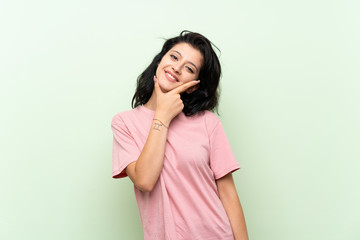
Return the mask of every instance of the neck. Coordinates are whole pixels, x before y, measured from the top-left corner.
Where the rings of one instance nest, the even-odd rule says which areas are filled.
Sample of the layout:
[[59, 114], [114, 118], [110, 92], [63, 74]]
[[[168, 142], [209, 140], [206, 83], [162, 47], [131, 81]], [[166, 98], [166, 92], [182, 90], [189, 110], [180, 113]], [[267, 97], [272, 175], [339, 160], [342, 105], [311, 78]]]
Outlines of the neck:
[[154, 111], [156, 111], [156, 96], [155, 91], [153, 91], [151, 96], [147, 103], [144, 104], [145, 107]]

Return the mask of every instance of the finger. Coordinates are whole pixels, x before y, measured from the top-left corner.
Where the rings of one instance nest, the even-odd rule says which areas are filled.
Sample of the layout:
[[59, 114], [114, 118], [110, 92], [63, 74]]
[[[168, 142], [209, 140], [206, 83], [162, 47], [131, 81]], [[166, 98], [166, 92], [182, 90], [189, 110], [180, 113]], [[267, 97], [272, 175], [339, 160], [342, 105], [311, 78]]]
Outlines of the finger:
[[188, 82], [172, 90], [172, 92], [178, 93], [179, 94], [185, 91], [191, 87], [194, 86], [200, 82], [200, 80], [194, 80], [189, 82]]
[[155, 74], [154, 76], [154, 89], [156, 94], [158, 94], [162, 93], [162, 92], [159, 85], [158, 80]]

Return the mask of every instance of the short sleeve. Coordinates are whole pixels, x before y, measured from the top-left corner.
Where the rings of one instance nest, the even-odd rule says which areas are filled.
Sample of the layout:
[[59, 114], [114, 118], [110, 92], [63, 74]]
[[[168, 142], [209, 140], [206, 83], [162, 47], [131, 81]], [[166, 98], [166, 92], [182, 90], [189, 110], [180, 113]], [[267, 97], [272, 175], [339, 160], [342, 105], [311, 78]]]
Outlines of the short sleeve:
[[210, 165], [216, 179], [220, 178], [231, 172], [233, 172], [241, 168], [235, 157], [232, 150], [220, 120], [219, 120], [216, 125], [210, 136]]
[[112, 178], [122, 178], [127, 176], [125, 169], [129, 164], [137, 160], [140, 154], [140, 151], [135, 141], [130, 132], [126, 126], [124, 122], [119, 115], [115, 115], [112, 120], [111, 126], [113, 133], [113, 140], [112, 163]]

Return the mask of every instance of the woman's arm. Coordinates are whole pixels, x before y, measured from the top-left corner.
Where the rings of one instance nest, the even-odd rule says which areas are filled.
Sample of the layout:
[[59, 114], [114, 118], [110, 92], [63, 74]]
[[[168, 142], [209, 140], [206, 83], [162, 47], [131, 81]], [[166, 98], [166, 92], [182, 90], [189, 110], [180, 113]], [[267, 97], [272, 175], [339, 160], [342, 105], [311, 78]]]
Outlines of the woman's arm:
[[151, 128], [147, 139], [143, 149], [137, 161], [130, 163], [125, 169], [127, 174], [138, 189], [145, 192], [150, 192], [153, 188], [156, 183], [161, 171], [163, 164], [166, 142], [168, 129], [157, 121], [153, 120]]
[[159, 119], [153, 121], [149, 134], [138, 160], [130, 164], [125, 169], [127, 174], [138, 189], [142, 191], [149, 192], [153, 189], [160, 175], [162, 169], [163, 163], [168, 130], [167, 128], [173, 118], [181, 112], [184, 106], [179, 94], [198, 83], [199, 82], [193, 81], [184, 84], [167, 93], [163, 93], [155, 76], [154, 79], [154, 89], [153, 100], [156, 101], [156, 109], [154, 119]]
[[234, 234], [235, 240], [248, 240], [248, 235], [244, 216], [240, 201], [233, 180], [232, 173], [230, 173], [217, 180], [216, 181], [218, 189], [220, 199], [223, 205], [229, 219]]

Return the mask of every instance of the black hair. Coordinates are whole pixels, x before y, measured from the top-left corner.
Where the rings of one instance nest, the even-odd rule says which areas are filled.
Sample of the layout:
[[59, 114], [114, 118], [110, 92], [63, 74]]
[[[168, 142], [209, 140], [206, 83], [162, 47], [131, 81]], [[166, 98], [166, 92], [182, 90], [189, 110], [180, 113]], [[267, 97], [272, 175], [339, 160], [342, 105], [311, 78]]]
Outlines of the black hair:
[[190, 116], [196, 113], [204, 110], [217, 111], [217, 107], [219, 98], [219, 91], [218, 87], [221, 74], [221, 66], [218, 58], [211, 45], [213, 45], [220, 51], [214, 44], [201, 34], [185, 30], [180, 33], [179, 36], [166, 40], [162, 48], [161, 52], [156, 55], [151, 63], [137, 79], [137, 84], [136, 91], [132, 99], [132, 107], [134, 108], [138, 106], [143, 105], [149, 100], [152, 94], [154, 86], [154, 76], [156, 73], [157, 67], [164, 55], [175, 45], [182, 42], [190, 44], [191, 46], [200, 51], [203, 57], [203, 63], [199, 73], [200, 84], [197, 90], [191, 93], [182, 92], [181, 96], [184, 106], [183, 111], [186, 116]]

